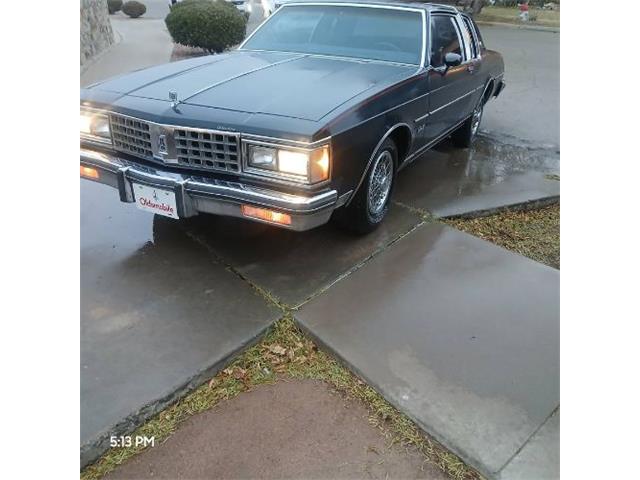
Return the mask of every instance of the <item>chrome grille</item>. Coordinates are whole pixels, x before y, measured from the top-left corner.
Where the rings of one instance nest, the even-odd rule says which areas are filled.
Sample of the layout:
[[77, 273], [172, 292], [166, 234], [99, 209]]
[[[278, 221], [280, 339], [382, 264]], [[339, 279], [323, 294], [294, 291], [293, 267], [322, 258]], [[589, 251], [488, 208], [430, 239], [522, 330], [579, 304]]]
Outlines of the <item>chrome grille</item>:
[[110, 118], [113, 144], [116, 149], [136, 156], [148, 159], [153, 159], [152, 145], [151, 142], [150, 127], [148, 123], [143, 121], [111, 113]]
[[175, 128], [174, 136], [177, 160], [179, 165], [202, 169], [232, 172], [239, 172], [239, 141], [237, 135], [206, 131]]

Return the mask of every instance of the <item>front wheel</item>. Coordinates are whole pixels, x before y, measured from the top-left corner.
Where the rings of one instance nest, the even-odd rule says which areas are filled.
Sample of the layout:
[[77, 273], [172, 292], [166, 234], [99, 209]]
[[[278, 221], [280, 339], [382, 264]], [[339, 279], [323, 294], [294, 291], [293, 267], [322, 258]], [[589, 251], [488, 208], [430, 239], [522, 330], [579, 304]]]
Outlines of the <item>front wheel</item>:
[[395, 181], [397, 158], [397, 149], [395, 143], [390, 139], [386, 139], [376, 153], [373, 161], [362, 184], [349, 205], [336, 211], [334, 215], [335, 220], [344, 228], [359, 234], [369, 233], [378, 227], [388, 212], [389, 205]]
[[458, 147], [467, 148], [471, 146], [477, 135], [481, 121], [483, 112], [483, 102], [481, 101], [476, 107], [470, 117], [453, 133], [452, 138], [453, 143]]

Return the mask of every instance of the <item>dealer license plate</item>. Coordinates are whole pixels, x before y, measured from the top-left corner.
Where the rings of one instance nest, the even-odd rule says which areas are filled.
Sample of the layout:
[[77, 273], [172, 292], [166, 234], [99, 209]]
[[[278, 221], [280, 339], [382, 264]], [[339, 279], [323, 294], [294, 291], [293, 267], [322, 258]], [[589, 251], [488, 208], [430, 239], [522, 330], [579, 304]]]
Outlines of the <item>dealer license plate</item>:
[[133, 183], [134, 196], [136, 205], [139, 209], [172, 218], [179, 218], [177, 211], [175, 193], [171, 191], [139, 184]]

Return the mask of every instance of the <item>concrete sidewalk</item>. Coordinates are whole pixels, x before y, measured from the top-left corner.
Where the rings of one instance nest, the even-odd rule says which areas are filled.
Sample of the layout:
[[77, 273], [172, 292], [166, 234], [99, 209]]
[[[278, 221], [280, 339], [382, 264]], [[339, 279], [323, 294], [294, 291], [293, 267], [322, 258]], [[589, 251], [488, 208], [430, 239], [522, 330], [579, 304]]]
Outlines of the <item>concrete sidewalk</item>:
[[469, 235], [439, 224], [429, 224], [404, 237], [296, 312], [295, 318], [318, 342], [333, 353], [434, 438], [488, 478], [497, 479], [527, 478], [533, 480], [558, 478], [559, 424], [556, 418], [549, 422], [559, 405], [559, 272], [553, 269]]
[[311, 380], [296, 381], [280, 381], [273, 385], [263, 386], [221, 404], [213, 409], [188, 419], [171, 437], [127, 462], [108, 475], [107, 479], [176, 479], [181, 478], [264, 479], [363, 479], [408, 479], [447, 480], [447, 476], [435, 466], [424, 462], [424, 456], [411, 449], [389, 444], [385, 436], [368, 422], [369, 413], [364, 405], [355, 400], [350, 400], [333, 391], [326, 384]]

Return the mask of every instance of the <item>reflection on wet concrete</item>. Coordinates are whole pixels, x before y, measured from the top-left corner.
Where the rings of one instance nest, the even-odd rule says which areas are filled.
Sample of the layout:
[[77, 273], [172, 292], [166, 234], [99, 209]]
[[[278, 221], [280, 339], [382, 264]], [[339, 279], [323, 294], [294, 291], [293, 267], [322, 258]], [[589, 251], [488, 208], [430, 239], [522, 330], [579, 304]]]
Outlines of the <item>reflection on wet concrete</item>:
[[140, 212], [132, 205], [121, 204], [114, 189], [83, 181], [81, 191], [81, 452], [83, 464], [96, 457], [108, 444], [108, 435], [113, 430], [124, 432], [206, 377], [232, 354], [246, 345], [278, 317], [279, 313], [242, 280], [215, 261], [206, 249], [189, 238], [177, 221]]
[[289, 305], [296, 306], [320, 289], [329, 285], [352, 268], [411, 229], [421, 221], [419, 216], [401, 207], [393, 206], [384, 222], [378, 230], [366, 236], [356, 236], [341, 230], [331, 223], [307, 232], [294, 232], [236, 218], [201, 215], [184, 222], [185, 228], [196, 238], [215, 252], [220, 258], [249, 280], [265, 289]]
[[516, 206], [533, 202], [542, 202], [558, 199], [561, 183], [556, 179], [559, 172], [559, 152], [555, 150], [535, 148], [522, 143], [510, 144], [481, 135], [471, 149], [457, 149], [447, 140], [417, 159], [399, 173], [394, 200], [418, 208], [422, 208], [439, 217], [458, 216], [471, 216], [488, 213], [494, 210], [510, 206]]

